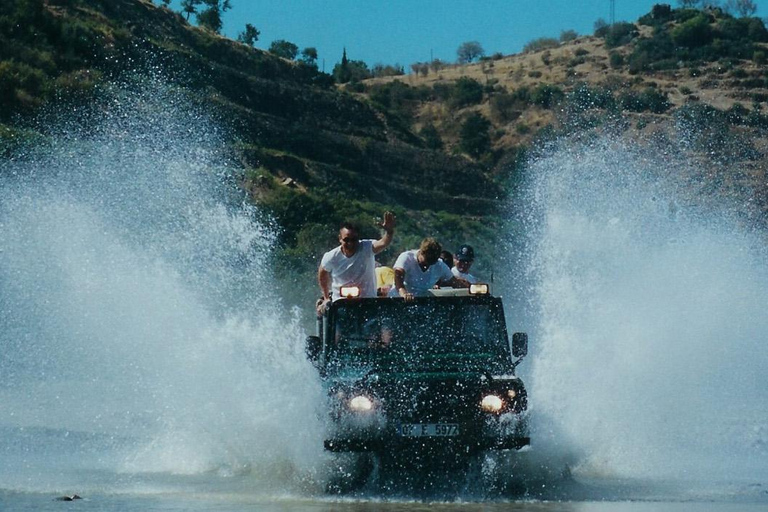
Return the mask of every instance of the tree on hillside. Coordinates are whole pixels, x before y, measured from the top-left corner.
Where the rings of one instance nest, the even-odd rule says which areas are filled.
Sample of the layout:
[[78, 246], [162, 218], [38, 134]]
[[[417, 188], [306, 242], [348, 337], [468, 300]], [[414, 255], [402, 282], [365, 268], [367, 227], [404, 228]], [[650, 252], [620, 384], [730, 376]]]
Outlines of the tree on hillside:
[[434, 72], [436, 73], [445, 68], [447, 64], [441, 60], [439, 59], [433, 59], [429, 64], [430, 69]]
[[316, 47], [307, 47], [302, 50], [301, 55], [301, 62], [309, 66], [317, 68], [317, 64], [318, 54]]
[[337, 83], [346, 83], [350, 81], [350, 77], [349, 62], [346, 52], [346, 48], [344, 48], [342, 57], [341, 62], [334, 67], [332, 74]]
[[485, 55], [485, 52], [481, 45], [478, 41], [469, 41], [461, 44], [457, 50], [457, 59], [458, 63], [463, 64], [470, 63], [479, 58]]
[[418, 75], [427, 76], [429, 69], [429, 63], [417, 62], [410, 65], [411, 70], [414, 75]]
[[751, 0], [728, 0], [725, 6], [726, 12], [736, 13], [740, 17], [751, 17], [756, 13], [757, 9], [757, 5]]
[[237, 41], [248, 45], [253, 47], [258, 39], [261, 32], [248, 22], [245, 26], [245, 30], [237, 36]]
[[276, 40], [271, 43], [268, 51], [273, 54], [286, 59], [291, 60], [295, 59], [295, 58], [298, 53], [298, 46], [293, 43], [286, 40]]
[[364, 61], [354, 60], [348, 60], [346, 75], [347, 78], [345, 82], [339, 81], [339, 76], [338, 72], [340, 67], [339, 63], [334, 67], [333, 74], [338, 83], [357, 82], [373, 77], [367, 65]]
[[695, 8], [700, 2], [700, 0], [678, 0], [678, 5], [682, 8]]
[[373, 77], [366, 63], [362, 61], [353, 61], [348, 59], [345, 48], [344, 48], [341, 62], [336, 64], [332, 72], [332, 75], [337, 83], [357, 82]]
[[197, 14], [197, 6], [202, 0], [182, 0], [181, 5], [182, 10], [181, 12], [186, 15], [186, 19], [188, 20], [192, 14]]
[[222, 13], [230, 9], [231, 7], [230, 0], [196, 0], [197, 2], [207, 6], [197, 14], [198, 25], [219, 34], [223, 26]]

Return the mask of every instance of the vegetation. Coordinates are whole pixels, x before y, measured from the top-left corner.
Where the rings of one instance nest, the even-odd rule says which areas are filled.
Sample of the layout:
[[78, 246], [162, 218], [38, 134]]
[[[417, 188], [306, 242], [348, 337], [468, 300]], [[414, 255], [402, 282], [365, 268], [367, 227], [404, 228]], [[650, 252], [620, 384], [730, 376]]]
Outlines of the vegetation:
[[298, 53], [298, 46], [288, 41], [284, 40], [276, 40], [271, 43], [269, 48], [269, 52], [279, 57], [289, 60], [295, 59]]
[[477, 159], [481, 157], [490, 150], [491, 142], [489, 132], [492, 124], [481, 114], [474, 112], [473, 111], [461, 125], [460, 138], [460, 142], [459, 146], [463, 152]]
[[260, 36], [260, 31], [250, 23], [247, 23], [244, 31], [239, 34], [237, 39], [238, 41], [253, 47], [258, 40], [259, 34]]
[[[529, 42], [526, 56], [487, 56], [478, 42], [463, 43], [457, 52], [458, 66], [437, 60], [412, 64], [410, 77], [402, 65], [368, 64], [348, 58], [346, 48], [330, 76], [317, 70], [318, 51], [313, 47], [300, 48], [286, 40], [273, 41], [268, 52], [253, 48], [262, 33], [249, 23], [235, 43], [217, 35], [216, 21], [200, 22], [205, 9], [228, 9], [229, 2], [183, 1], [181, 15], [134, 0], [12, 0], [0, 4], [0, 152], [9, 156], [24, 142], [40, 137], [22, 124], [57, 98], [86, 102], [101, 83], [163, 62], [170, 80], [225, 120], [238, 142], [232, 148], [243, 166], [241, 184], [245, 193], [267, 209], [281, 226], [277, 259], [287, 275], [299, 269], [303, 287], [311, 279], [320, 254], [335, 244], [337, 224], [346, 217], [362, 222], [365, 236], [379, 235], [370, 219], [393, 207], [401, 223], [395, 247], [382, 256], [389, 263], [399, 250], [414, 247], [424, 233], [433, 234], [449, 245], [470, 242], [491, 261], [494, 256], [493, 231], [501, 225], [499, 199], [519, 185], [531, 147], [566, 133], [586, 137], [610, 126], [631, 136], [638, 131], [663, 133], [665, 125], [691, 130], [687, 150], [726, 165], [747, 165], [762, 157], [749, 139], [767, 131], [768, 76], [759, 66], [767, 61], [768, 32], [760, 19], [727, 12], [657, 5], [636, 23], [596, 23], [596, 35], [606, 41], [604, 46], [565, 30], [558, 39], [542, 38]], [[704, 104], [713, 91], [726, 106], [720, 109]], [[202, 26], [194, 27], [184, 20], [192, 17]]]
[[485, 51], [479, 42], [475, 41], [469, 41], [461, 44], [457, 50], [457, 62], [460, 64], [465, 64], [473, 62], [481, 57], [485, 55]]
[[525, 44], [523, 48], [523, 52], [535, 52], [545, 50], [549, 48], [555, 48], [560, 45], [560, 41], [556, 39], [543, 37], [541, 38], [535, 39]]

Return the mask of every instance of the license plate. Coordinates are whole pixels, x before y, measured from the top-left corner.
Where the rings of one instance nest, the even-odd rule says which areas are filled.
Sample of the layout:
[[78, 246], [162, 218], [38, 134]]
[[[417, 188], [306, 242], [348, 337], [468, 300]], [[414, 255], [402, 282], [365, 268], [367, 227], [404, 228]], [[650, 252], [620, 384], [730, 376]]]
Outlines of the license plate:
[[418, 423], [416, 424], [400, 424], [398, 427], [398, 435], [405, 437], [449, 437], [459, 435], [459, 425], [452, 423]]

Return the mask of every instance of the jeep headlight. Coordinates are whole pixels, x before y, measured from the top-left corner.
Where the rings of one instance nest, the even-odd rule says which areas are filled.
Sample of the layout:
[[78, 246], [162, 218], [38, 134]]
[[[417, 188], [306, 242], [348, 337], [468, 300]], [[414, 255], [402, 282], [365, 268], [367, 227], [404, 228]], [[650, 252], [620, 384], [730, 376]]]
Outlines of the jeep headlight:
[[340, 295], [344, 298], [356, 298], [360, 296], [360, 288], [356, 286], [342, 286], [340, 289]]
[[356, 412], [366, 412], [372, 410], [373, 404], [372, 400], [366, 396], [362, 395], [357, 395], [350, 399], [348, 404], [349, 409]]
[[480, 404], [481, 408], [484, 412], [495, 413], [500, 412], [505, 404], [502, 399], [496, 395], [490, 394], [483, 397]]
[[468, 292], [472, 295], [485, 295], [489, 294], [489, 288], [488, 284], [480, 283], [476, 284], [471, 284]]

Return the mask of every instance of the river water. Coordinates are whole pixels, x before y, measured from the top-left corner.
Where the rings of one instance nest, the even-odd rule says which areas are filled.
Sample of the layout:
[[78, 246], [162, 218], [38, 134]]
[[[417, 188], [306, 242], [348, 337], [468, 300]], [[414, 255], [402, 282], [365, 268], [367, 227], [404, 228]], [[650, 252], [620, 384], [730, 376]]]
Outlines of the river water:
[[[728, 208], [703, 207], [676, 188], [669, 155], [650, 156], [607, 137], [588, 143], [562, 143], [533, 162], [527, 193], [525, 258], [502, 272], [502, 294], [515, 295], [523, 282], [530, 301], [510, 314], [511, 327], [531, 334], [531, 354], [519, 369], [528, 384], [533, 424], [531, 449], [494, 463], [507, 480], [506, 487], [489, 491], [468, 481], [451, 494], [368, 488], [342, 499], [324, 494], [325, 483], [337, 462], [322, 450], [323, 422], [321, 384], [303, 355], [302, 313], [284, 304], [270, 269], [277, 226], [257, 208], [247, 204], [233, 183], [239, 167], [224, 150], [231, 137], [209, 113], [157, 79], [141, 78], [104, 89], [98, 101], [84, 111], [63, 107], [39, 120], [46, 137], [0, 167], [0, 510], [421, 510], [427, 507], [448, 510], [758, 510], [768, 506], [768, 356], [762, 346], [768, 332], [768, 268], [762, 235], [748, 229]], [[65, 502], [55, 498], [75, 494], [85, 499]]]

